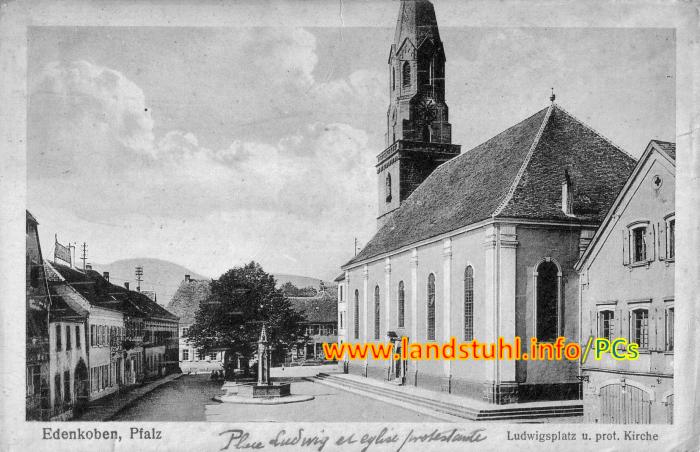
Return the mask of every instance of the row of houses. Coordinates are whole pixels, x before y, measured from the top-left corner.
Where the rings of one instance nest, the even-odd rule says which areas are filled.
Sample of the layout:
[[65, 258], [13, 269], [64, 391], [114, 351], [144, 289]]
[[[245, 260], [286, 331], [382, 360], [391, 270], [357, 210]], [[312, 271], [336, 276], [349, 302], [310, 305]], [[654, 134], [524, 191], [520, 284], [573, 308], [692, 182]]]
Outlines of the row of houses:
[[445, 98], [445, 56], [432, 3], [428, 0], [402, 1], [389, 58], [390, 74], [386, 148], [377, 155], [376, 167], [379, 204], [376, 233], [357, 255], [342, 266], [343, 273], [338, 277], [340, 342], [394, 342], [397, 349], [405, 337], [411, 342], [473, 341], [495, 343], [498, 338], [522, 338], [522, 352], [527, 354], [531, 336], [547, 343], [562, 335], [569, 342], [586, 343], [588, 337], [621, 338], [640, 346], [637, 360], [618, 361], [613, 357], [583, 363], [566, 360], [524, 360], [401, 361], [363, 360], [343, 364], [350, 373], [467, 397], [493, 404], [509, 404], [536, 401], [583, 400], [586, 421], [614, 423], [660, 423], [672, 421], [673, 395], [675, 228], [675, 143], [652, 139], [639, 161], [557, 104], [553, 93], [550, 105], [465, 153], [453, 143]]
[[66, 420], [77, 416], [88, 403], [147, 380], [178, 371], [178, 318], [155, 302], [145, 294], [111, 283], [107, 272], [100, 274], [88, 266], [83, 270], [43, 258], [38, 235], [38, 221], [27, 211], [27, 352], [26, 415], [28, 420]]

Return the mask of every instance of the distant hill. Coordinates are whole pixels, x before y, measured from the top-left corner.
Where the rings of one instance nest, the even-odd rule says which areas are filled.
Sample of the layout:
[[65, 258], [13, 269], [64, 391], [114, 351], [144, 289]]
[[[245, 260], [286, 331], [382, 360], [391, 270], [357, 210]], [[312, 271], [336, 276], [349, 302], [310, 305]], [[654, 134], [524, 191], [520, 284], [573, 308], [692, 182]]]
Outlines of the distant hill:
[[94, 270], [101, 272], [108, 271], [110, 275], [110, 281], [115, 284], [123, 285], [124, 281], [129, 281], [131, 290], [136, 288], [135, 267], [139, 265], [143, 267], [143, 279], [141, 285], [142, 290], [155, 290], [157, 297], [157, 302], [162, 305], [167, 305], [183, 280], [185, 274], [189, 274], [192, 279], [211, 279], [194, 272], [181, 265], [168, 261], [151, 258], [135, 258], [119, 260], [108, 264], [92, 264]]
[[[318, 289], [321, 279], [304, 276], [297, 275], [283, 274], [273, 274], [274, 278], [275, 278], [277, 283], [277, 287], [281, 287], [283, 285], [287, 282], [289, 282], [298, 288], [312, 287]], [[323, 281], [326, 287], [333, 287], [335, 283], [327, 281]]]
[[[135, 266], [143, 266], [143, 278], [141, 286], [142, 290], [155, 290], [157, 297], [157, 302], [162, 305], [167, 306], [183, 280], [185, 274], [189, 274], [192, 279], [207, 280], [211, 278], [197, 273], [181, 265], [165, 260], [150, 258], [134, 258], [120, 260], [107, 264], [92, 264], [94, 270], [101, 272], [108, 271], [110, 275], [110, 281], [115, 284], [121, 285], [128, 280], [132, 289], [136, 289]], [[279, 273], [281, 274], [273, 274], [277, 282], [277, 288], [289, 281], [298, 288], [312, 287], [318, 289], [321, 280], [319, 278]], [[324, 281], [325, 286], [330, 289], [335, 287], [334, 282]]]

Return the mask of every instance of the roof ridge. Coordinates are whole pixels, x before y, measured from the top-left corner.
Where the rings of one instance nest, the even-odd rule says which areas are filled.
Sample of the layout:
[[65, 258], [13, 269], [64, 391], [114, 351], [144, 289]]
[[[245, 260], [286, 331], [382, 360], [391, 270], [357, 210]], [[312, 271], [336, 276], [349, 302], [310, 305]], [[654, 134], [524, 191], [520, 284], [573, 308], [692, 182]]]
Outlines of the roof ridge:
[[530, 161], [539, 142], [545, 128], [549, 121], [550, 117], [555, 105], [553, 102], [548, 108], [544, 118], [529, 150], [524, 159], [506, 195], [491, 216], [498, 216], [501, 212], [510, 201]]
[[44, 268], [48, 267], [51, 271], [58, 279], [60, 281], [64, 282], [66, 281], [64, 277], [60, 273], [53, 265], [48, 259], [44, 259]]
[[637, 159], [618, 145], [594, 128], [582, 121], [580, 119], [563, 108], [558, 104], [553, 104], [559, 109], [566, 114], [576, 121], [584, 127], [590, 130], [607, 142], [615, 148], [629, 157], [636, 161]]

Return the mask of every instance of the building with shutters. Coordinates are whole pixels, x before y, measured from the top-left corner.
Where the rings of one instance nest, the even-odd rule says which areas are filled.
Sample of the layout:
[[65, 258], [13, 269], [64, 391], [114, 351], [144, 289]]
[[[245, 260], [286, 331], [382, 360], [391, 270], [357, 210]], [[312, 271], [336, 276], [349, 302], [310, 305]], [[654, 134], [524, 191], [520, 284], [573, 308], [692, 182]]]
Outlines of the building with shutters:
[[224, 351], [217, 351], [208, 353], [204, 350], [197, 348], [187, 340], [188, 329], [195, 323], [195, 315], [201, 303], [205, 301], [210, 295], [210, 281], [193, 279], [190, 275], [186, 275], [168, 305], [168, 310], [176, 314], [179, 318], [179, 355], [178, 359], [180, 368], [184, 373], [209, 373], [213, 371], [224, 371]]
[[[401, 1], [394, 39], [389, 52], [389, 105], [386, 124], [386, 148], [378, 153], [376, 167], [379, 200], [378, 229], [359, 254], [343, 265], [344, 277], [337, 279], [344, 293], [345, 333], [339, 340], [349, 342], [419, 341], [424, 342], [470, 341], [495, 342], [501, 336], [510, 341], [516, 336], [551, 341], [562, 335], [569, 341], [579, 341], [578, 282], [575, 264], [634, 168], [635, 159], [551, 100], [551, 104], [465, 153], [452, 141], [444, 83], [449, 74], [433, 4], [427, 0]], [[577, 361], [372, 361], [349, 361], [345, 366], [351, 373], [449, 393], [459, 394], [496, 404], [555, 399], [577, 399], [581, 395]], [[530, 342], [524, 339], [523, 353]]]
[[[622, 338], [638, 345], [639, 357], [633, 360], [617, 360], [607, 353], [599, 360], [590, 358], [581, 366], [585, 421], [604, 423], [671, 423], [673, 419], [674, 303], [675, 238], [675, 144], [653, 140], [649, 144], [576, 267], [580, 274], [581, 313], [583, 335], [613, 339]], [[625, 347], [620, 347], [620, 353], [626, 352]]]
[[83, 323], [88, 370], [87, 399], [93, 401], [111, 394], [124, 387], [142, 383], [146, 379], [159, 377], [177, 371], [178, 339], [178, 318], [144, 294], [110, 283], [108, 273], [100, 274], [89, 268], [82, 270], [53, 262], [46, 261], [45, 266], [52, 298], [60, 301], [84, 318]]
[[293, 309], [303, 315], [305, 319], [303, 323], [306, 330], [307, 340], [302, 344], [298, 344], [289, 351], [288, 362], [319, 361], [324, 361], [323, 343], [331, 344], [338, 341], [338, 298], [328, 290], [322, 287], [318, 294], [312, 297], [288, 297]]

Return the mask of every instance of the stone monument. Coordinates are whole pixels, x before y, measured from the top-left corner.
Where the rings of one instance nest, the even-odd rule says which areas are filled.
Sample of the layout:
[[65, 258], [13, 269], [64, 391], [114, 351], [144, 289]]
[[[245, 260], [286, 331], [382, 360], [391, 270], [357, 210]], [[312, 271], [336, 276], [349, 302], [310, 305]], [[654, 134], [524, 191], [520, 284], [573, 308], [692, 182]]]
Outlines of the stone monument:
[[258, 342], [257, 351], [257, 383], [244, 383], [226, 382], [222, 388], [227, 393], [219, 397], [215, 397], [216, 400], [223, 402], [249, 404], [265, 404], [288, 403], [298, 402], [311, 400], [315, 397], [304, 395], [291, 395], [290, 389], [292, 383], [278, 382], [272, 382], [270, 377], [271, 357], [270, 346], [267, 337], [266, 325], [263, 324]]

